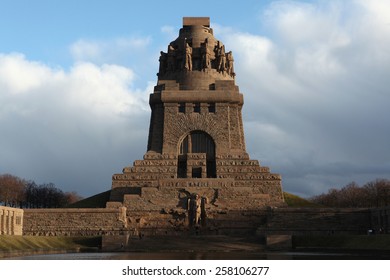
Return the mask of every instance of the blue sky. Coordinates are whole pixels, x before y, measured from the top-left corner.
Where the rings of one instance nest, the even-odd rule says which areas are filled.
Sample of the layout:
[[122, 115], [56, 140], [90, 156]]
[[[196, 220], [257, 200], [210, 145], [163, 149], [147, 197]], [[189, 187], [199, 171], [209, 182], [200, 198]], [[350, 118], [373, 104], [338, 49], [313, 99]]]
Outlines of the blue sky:
[[121, 172], [122, 168], [141, 158], [145, 152], [150, 114], [148, 97], [156, 83], [159, 51], [166, 51], [167, 45], [176, 38], [184, 16], [209, 16], [214, 33], [235, 56], [236, 82], [245, 98], [243, 115], [247, 146], [250, 156], [283, 176], [283, 186], [286, 191], [305, 196], [311, 196], [354, 181], [363, 184], [375, 178], [390, 178], [390, 110], [388, 110], [390, 81], [390, 1], [384, 0], [249, 1], [195, 1], [149, 1], [14, 1], [1, 1], [0, 18], [0, 137], [0, 173], [9, 173], [41, 183], [52, 182], [66, 191], [76, 191], [86, 196], [110, 189], [112, 174]]
[[226, 1], [222, 4], [208, 1], [197, 1], [195, 6], [193, 1], [129, 1], [121, 0], [107, 1], [103, 0], [91, 1], [78, 1], [74, 0], [64, 1], [49, 1], [36, 0], [33, 5], [30, 1], [2, 1], [1, 17], [0, 22], [3, 27], [10, 26], [0, 30], [0, 35], [2, 39], [2, 52], [9, 52], [17, 51], [26, 54], [29, 58], [42, 60], [52, 63], [58, 63], [62, 65], [68, 65], [72, 62], [68, 52], [68, 46], [79, 39], [85, 39], [105, 41], [117, 38], [150, 37], [154, 45], [167, 43], [161, 40], [167, 39], [160, 33], [162, 25], [170, 26], [177, 30], [181, 27], [181, 17], [186, 16], [210, 16], [212, 20], [221, 24], [227, 24], [250, 31], [255, 29], [252, 25], [258, 26], [258, 20], [261, 9], [268, 1], [248, 1], [244, 4], [240, 4], [235, 1]]

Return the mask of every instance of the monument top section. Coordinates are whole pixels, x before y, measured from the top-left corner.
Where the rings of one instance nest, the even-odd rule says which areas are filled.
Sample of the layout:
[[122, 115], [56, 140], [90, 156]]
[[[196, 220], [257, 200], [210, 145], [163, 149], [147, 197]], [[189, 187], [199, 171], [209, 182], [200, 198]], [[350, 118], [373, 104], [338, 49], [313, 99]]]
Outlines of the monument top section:
[[235, 75], [233, 65], [234, 59], [231, 51], [226, 52], [224, 44], [219, 40], [214, 37], [212, 28], [210, 28], [210, 17], [183, 17], [183, 27], [180, 29], [178, 38], [169, 44], [166, 52], [160, 51], [160, 63], [158, 75], [158, 84], [164, 84], [168, 80], [174, 80], [179, 84], [181, 89], [188, 90], [192, 90], [203, 89], [218, 80], [234, 80]]
[[192, 26], [199, 25], [207, 27], [210, 27], [210, 18], [208, 17], [183, 17], [183, 26]]

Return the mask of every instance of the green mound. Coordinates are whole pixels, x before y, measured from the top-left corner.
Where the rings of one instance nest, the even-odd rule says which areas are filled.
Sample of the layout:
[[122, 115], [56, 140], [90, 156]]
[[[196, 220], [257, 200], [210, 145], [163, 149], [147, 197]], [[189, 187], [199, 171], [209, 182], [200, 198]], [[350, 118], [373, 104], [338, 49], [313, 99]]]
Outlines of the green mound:
[[320, 206], [307, 200], [296, 195], [294, 195], [290, 193], [284, 192], [284, 197], [285, 201], [289, 207], [318, 207]]
[[105, 208], [106, 206], [106, 202], [110, 201], [109, 200], [111, 191], [109, 190], [110, 191], [103, 192], [90, 197], [84, 199], [72, 204], [68, 205], [67, 208]]

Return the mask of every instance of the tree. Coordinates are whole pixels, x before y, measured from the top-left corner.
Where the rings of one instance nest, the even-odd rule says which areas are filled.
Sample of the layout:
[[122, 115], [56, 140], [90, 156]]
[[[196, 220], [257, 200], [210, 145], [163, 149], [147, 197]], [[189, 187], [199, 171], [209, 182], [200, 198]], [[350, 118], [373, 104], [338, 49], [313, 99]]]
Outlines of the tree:
[[26, 202], [25, 206], [28, 208], [38, 208], [39, 206], [38, 186], [34, 181], [33, 181], [29, 181], [26, 185]]
[[26, 190], [26, 207], [31, 208], [62, 208], [81, 199], [81, 197], [75, 192], [70, 192], [65, 193], [60, 189], [56, 187], [53, 183], [50, 183], [38, 185], [34, 182], [28, 182]]
[[25, 180], [13, 175], [9, 174], [0, 175], [0, 201], [2, 201], [5, 206], [12, 206], [10, 207], [22, 206], [25, 196], [25, 188], [26, 184]]
[[353, 207], [351, 208], [360, 207], [367, 207], [367, 204], [365, 200], [364, 189], [360, 188], [358, 184], [354, 182], [351, 182], [341, 189], [338, 195], [339, 199], [339, 207]]
[[308, 200], [312, 201], [314, 203], [325, 206], [332, 207], [339, 207], [339, 200], [338, 196], [339, 190], [338, 190], [335, 188], [331, 188], [326, 195], [325, 193], [313, 197]]
[[67, 205], [72, 204], [76, 202], [81, 200], [83, 198], [75, 192], [66, 192], [65, 195], [66, 197]]
[[60, 189], [58, 188], [52, 183], [38, 185], [33, 181], [27, 181], [11, 174], [0, 175], [0, 206], [2, 202], [6, 206], [26, 208], [62, 208], [81, 199], [81, 197], [75, 192], [69, 192], [65, 193]]
[[377, 179], [377, 180], [366, 183], [363, 187], [367, 197], [367, 201], [371, 208], [372, 207], [377, 207], [388, 206], [390, 202], [390, 181], [386, 179]]
[[377, 180], [366, 183], [363, 187], [359, 187], [358, 183], [352, 182], [340, 189], [331, 188], [328, 193], [315, 196], [310, 199], [313, 202], [322, 205], [330, 207], [370, 207], [368, 208], [376, 207], [380, 207], [389, 206], [390, 202], [390, 181], [386, 179], [375, 179]]

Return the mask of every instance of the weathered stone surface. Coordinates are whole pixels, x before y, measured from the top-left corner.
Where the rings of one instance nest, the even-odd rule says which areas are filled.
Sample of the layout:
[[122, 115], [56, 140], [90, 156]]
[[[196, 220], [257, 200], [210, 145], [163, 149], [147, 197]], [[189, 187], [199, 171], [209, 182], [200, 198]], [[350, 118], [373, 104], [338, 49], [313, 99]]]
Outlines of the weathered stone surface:
[[235, 82], [232, 52], [227, 52], [223, 43], [214, 37], [209, 18], [184, 18], [178, 38], [169, 44], [167, 53], [161, 51], [158, 80], [149, 101], [152, 112], [150, 122], [147, 151], [143, 160], [136, 160], [133, 165], [123, 169], [123, 174], [113, 174], [111, 200], [106, 207], [117, 207], [119, 202], [126, 208], [129, 219], [129, 227], [135, 231], [161, 232], [188, 229], [189, 200], [196, 194], [202, 198], [203, 228], [224, 228], [252, 230], [265, 218], [260, 214], [268, 206], [283, 206], [284, 202], [280, 174], [271, 174], [268, 167], [261, 166], [257, 160], [251, 160], [246, 151], [242, 117], [243, 96]]
[[259, 227], [257, 233], [265, 235], [295, 235], [316, 234], [320, 235], [341, 234], [366, 234], [367, 230], [374, 226], [370, 217], [375, 211], [368, 209], [337, 208], [268, 208], [266, 221], [263, 225]]
[[62, 235], [71, 236], [108, 235], [117, 235], [126, 230], [127, 224], [126, 209], [123, 207], [117, 207], [115, 208], [105, 208], [95, 209], [91, 208], [59, 209], [25, 209], [24, 214], [24, 220], [23, 235], [29, 235], [60, 236]]
[[183, 20], [183, 26], [202, 25], [208, 27], [210, 26], [210, 21], [209, 17], [184, 17]]

